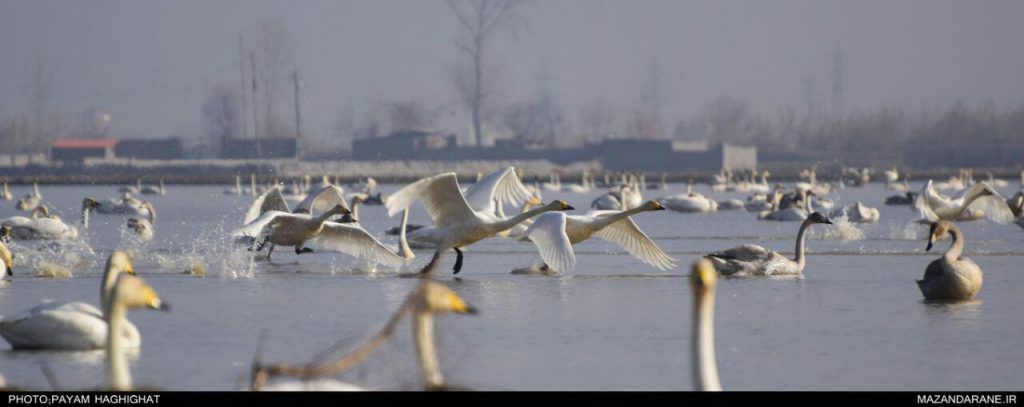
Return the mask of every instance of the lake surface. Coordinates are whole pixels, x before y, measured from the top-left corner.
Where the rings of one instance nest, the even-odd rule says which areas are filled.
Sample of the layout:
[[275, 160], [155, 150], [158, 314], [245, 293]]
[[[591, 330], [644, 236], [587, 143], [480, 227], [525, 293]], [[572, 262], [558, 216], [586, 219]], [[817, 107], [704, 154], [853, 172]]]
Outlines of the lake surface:
[[[949, 239], [925, 253], [927, 226], [911, 222], [918, 215], [907, 206], [886, 206], [881, 202], [891, 193], [878, 183], [862, 188], [845, 188], [832, 196], [839, 203], [863, 202], [882, 211], [882, 221], [858, 227], [866, 237], [856, 240], [834, 240], [829, 225], [813, 226], [804, 278], [728, 278], [719, 280], [715, 312], [717, 358], [722, 384], [727, 390], [1008, 390], [1024, 386], [1024, 297], [1024, 229], [985, 220], [961, 223], [969, 254], [985, 272], [984, 287], [973, 303], [926, 304], [914, 281], [948, 247]], [[353, 347], [382, 325], [416, 283], [383, 266], [375, 270], [343, 254], [319, 253], [296, 256], [286, 247], [275, 252], [275, 265], [251, 261], [251, 253], [232, 243], [227, 234], [239, 225], [251, 198], [223, 194], [224, 186], [170, 186], [167, 196], [150, 197], [159, 213], [154, 241], [139, 245], [124, 233], [125, 216], [94, 214], [87, 239], [92, 250], [19, 241], [11, 245], [17, 258], [14, 283], [0, 290], [0, 314], [11, 315], [46, 300], [97, 302], [102, 264], [111, 251], [123, 247], [135, 252], [134, 268], [173, 306], [172, 312], [134, 311], [128, 315], [142, 333], [143, 345], [131, 364], [136, 385], [173, 390], [230, 390], [243, 388], [261, 332], [265, 333], [261, 355], [266, 362], [302, 362], [342, 339]], [[633, 218], [679, 265], [666, 273], [647, 266], [613, 245], [595, 238], [575, 247], [578, 261], [575, 271], [556, 277], [510, 275], [509, 270], [539, 261], [531, 245], [497, 237], [468, 247], [462, 273], [452, 276], [453, 253], [446, 254], [437, 278], [482, 311], [478, 316], [446, 315], [436, 320], [442, 368], [449, 382], [479, 389], [514, 390], [690, 390], [691, 293], [686, 278], [690, 264], [704, 253], [751, 242], [792, 254], [798, 222], [757, 221], [756, 214], [739, 210], [709, 214], [645, 213]], [[95, 387], [104, 383], [103, 352], [15, 352], [0, 340], [0, 370], [10, 386], [49, 390], [41, 366], [51, 369], [61, 387], [68, 389]], [[377, 354], [340, 378], [381, 389], [413, 389], [417, 379], [409, 329], [404, 325]], [[81, 199], [87, 195], [102, 199], [118, 196], [115, 185], [42, 187], [43, 199], [68, 220], [78, 220]], [[386, 242], [397, 243], [382, 231], [399, 223], [380, 206], [360, 207], [360, 224]], [[544, 200], [564, 198], [583, 212], [603, 189], [584, 194], [543, 192]], [[43, 262], [57, 263], [72, 271], [72, 278], [36, 277]], [[206, 278], [179, 274], [195, 260], [207, 265]], [[647, 189], [645, 199], [683, 191], [684, 185], [670, 185], [668, 190]], [[718, 199], [746, 197], [744, 193], [711, 193], [705, 185], [695, 189]], [[0, 203], [0, 217], [19, 215], [13, 201]], [[430, 251], [419, 251], [410, 269], [418, 269], [430, 259]], [[410, 223], [428, 223], [427, 215], [417, 206]], [[17, 198], [31, 187], [12, 187]]]

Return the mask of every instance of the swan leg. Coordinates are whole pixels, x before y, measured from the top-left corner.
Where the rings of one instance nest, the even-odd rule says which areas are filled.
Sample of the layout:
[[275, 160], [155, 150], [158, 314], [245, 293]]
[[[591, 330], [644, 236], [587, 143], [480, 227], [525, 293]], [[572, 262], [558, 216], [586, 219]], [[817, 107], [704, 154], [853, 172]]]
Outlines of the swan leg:
[[457, 253], [457, 256], [455, 264], [453, 268], [454, 273], [452, 274], [458, 274], [461, 270], [463, 262], [463, 255], [462, 251], [458, 248], [457, 247], [452, 249]]
[[303, 253], [314, 253], [314, 250], [310, 248], [306, 247], [295, 246], [295, 251], [296, 255], [299, 255]]
[[271, 255], [275, 247], [275, 245], [271, 243], [268, 249], [267, 260], [269, 263], [271, 260]]

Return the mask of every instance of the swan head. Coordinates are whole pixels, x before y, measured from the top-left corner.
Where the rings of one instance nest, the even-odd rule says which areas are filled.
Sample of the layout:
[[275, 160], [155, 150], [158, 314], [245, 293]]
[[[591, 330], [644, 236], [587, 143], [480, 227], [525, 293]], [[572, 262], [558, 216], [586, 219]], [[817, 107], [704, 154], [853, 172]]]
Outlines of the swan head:
[[433, 281], [425, 281], [423, 289], [422, 302], [420, 305], [422, 310], [433, 314], [448, 313], [452, 313], [469, 314], [474, 315], [478, 313], [477, 309], [469, 305], [455, 292], [443, 284]]
[[135, 275], [135, 273], [129, 257], [126, 252], [118, 250], [112, 253], [107, 262], [107, 269], [119, 273], [123, 273], [133, 275]]
[[97, 201], [97, 200], [91, 197], [87, 197], [83, 199], [82, 204], [82, 209], [84, 210], [88, 210], [98, 208], [102, 205]]
[[694, 263], [691, 270], [690, 281], [691, 286], [696, 293], [704, 293], [713, 290], [717, 283], [717, 272], [712, 261], [706, 258], [702, 258]]
[[563, 200], [555, 200], [548, 204], [549, 207], [559, 211], [574, 210], [572, 209], [576, 209]]
[[116, 301], [122, 304], [128, 308], [146, 308], [167, 311], [171, 310], [169, 304], [161, 299], [158, 293], [149, 285], [139, 277], [132, 275], [120, 275], [117, 280], [115, 289], [117, 293]]
[[806, 222], [812, 224], [816, 223], [825, 224], [833, 224], [829, 219], [819, 212], [815, 212], [807, 217]]
[[662, 204], [657, 201], [653, 200], [650, 200], [644, 204], [644, 208], [651, 210], [664, 210], [666, 209]]
[[926, 247], [926, 251], [930, 251], [936, 241], [941, 240], [949, 235], [949, 230], [954, 226], [951, 222], [944, 220], [939, 220], [931, 225], [928, 242]]
[[12, 235], [12, 229], [7, 225], [0, 225], [0, 242], [5, 244], [10, 242]]

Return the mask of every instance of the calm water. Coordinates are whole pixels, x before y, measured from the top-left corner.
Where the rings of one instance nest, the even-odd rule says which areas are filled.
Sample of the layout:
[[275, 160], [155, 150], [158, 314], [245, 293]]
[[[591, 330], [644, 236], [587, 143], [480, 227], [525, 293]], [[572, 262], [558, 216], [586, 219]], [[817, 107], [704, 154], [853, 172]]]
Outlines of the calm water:
[[[859, 227], [866, 238], [852, 241], [827, 240], [829, 228], [816, 225], [808, 245], [809, 257], [804, 279], [721, 279], [716, 304], [716, 342], [722, 386], [735, 390], [905, 389], [1005, 390], [1022, 387], [1024, 305], [1019, 293], [1024, 289], [1024, 229], [983, 220], [962, 224], [969, 254], [985, 271], [985, 285], [975, 302], [947, 305], [925, 304], [914, 282], [949, 243], [941, 242], [936, 253], [924, 253], [927, 227], [909, 222], [917, 215], [906, 206], [884, 206], [881, 200], [890, 193], [877, 184], [838, 191], [834, 199], [848, 204], [859, 200], [882, 211], [882, 222]], [[221, 194], [224, 187], [170, 186], [168, 196], [152, 198], [159, 215], [155, 240], [141, 246], [123, 234], [124, 216], [94, 215], [88, 240], [95, 253], [72, 246], [52, 249], [25, 242], [15, 242], [16, 276], [12, 287], [0, 288], [0, 314], [12, 314], [45, 300], [97, 302], [100, 270], [109, 251], [121, 247], [136, 251], [135, 267], [173, 306], [172, 312], [138, 311], [128, 315], [141, 331], [144, 344], [132, 363], [136, 384], [173, 390], [237, 390], [245, 379], [261, 332], [265, 332], [263, 360], [301, 362], [341, 339], [353, 345], [381, 326], [417, 281], [396, 277], [393, 269], [367, 273], [367, 267], [349, 256], [320, 253], [297, 257], [284, 248], [274, 258], [285, 265], [250, 264], [247, 251], [231, 244], [226, 233], [238, 226], [250, 198]], [[708, 215], [665, 212], [636, 216], [636, 222], [678, 262], [679, 268], [662, 273], [597, 238], [576, 247], [578, 264], [574, 273], [560, 277], [515, 276], [508, 271], [538, 260], [530, 245], [496, 238], [470, 246], [458, 278], [449, 271], [455, 257], [449, 252], [439, 278], [482, 311], [478, 316], [445, 316], [437, 319], [442, 368], [450, 382], [482, 389], [539, 390], [690, 390], [690, 291], [685, 278], [690, 263], [702, 253], [750, 242], [791, 253], [798, 223], [757, 221], [753, 212], [723, 211]], [[42, 389], [50, 388], [40, 369], [47, 364], [65, 389], [84, 388], [103, 384], [103, 352], [14, 352], [0, 340], [0, 371], [11, 385]], [[411, 388], [416, 379], [408, 328], [404, 328], [377, 354], [343, 378], [384, 389]], [[109, 198], [118, 195], [114, 185], [42, 188], [43, 198], [68, 219], [77, 220], [81, 197]], [[387, 218], [383, 207], [363, 206], [359, 218], [366, 229], [393, 243], [382, 231], [399, 221]], [[69, 268], [75, 277], [62, 279], [33, 277], [43, 259]], [[582, 211], [601, 190], [586, 194], [544, 192], [544, 199], [564, 198]], [[209, 268], [206, 278], [178, 274], [196, 258]], [[673, 185], [669, 191], [649, 189], [646, 198], [681, 192], [683, 186]], [[0, 218], [19, 214], [9, 201], [0, 205]], [[413, 269], [428, 262], [430, 252], [419, 251]], [[738, 193], [712, 193], [717, 199], [746, 196]], [[413, 214], [411, 223], [427, 222], [423, 211]], [[12, 192], [18, 197], [30, 189], [16, 186]]]

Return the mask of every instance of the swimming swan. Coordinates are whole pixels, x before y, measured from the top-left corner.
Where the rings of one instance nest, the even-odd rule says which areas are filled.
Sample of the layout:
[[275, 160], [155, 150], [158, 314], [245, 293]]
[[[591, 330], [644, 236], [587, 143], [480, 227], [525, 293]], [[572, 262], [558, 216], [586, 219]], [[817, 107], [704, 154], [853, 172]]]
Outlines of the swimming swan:
[[717, 273], [712, 262], [707, 259], [700, 259], [693, 264], [691, 272], [690, 284], [693, 295], [693, 306], [691, 338], [691, 359], [693, 387], [699, 391], [722, 391], [718, 375], [714, 342], [714, 308], [715, 290], [717, 282]]
[[13, 196], [9, 189], [7, 177], [3, 177], [2, 188], [0, 191], [0, 199], [8, 201], [12, 200]]
[[38, 183], [33, 183], [33, 191], [25, 195], [18, 201], [16, 205], [16, 209], [24, 211], [31, 211], [35, 209], [41, 202], [42, 197], [38, 187]]
[[927, 300], [972, 300], [982, 286], [983, 277], [981, 268], [969, 258], [961, 256], [964, 248], [964, 238], [960, 229], [952, 222], [944, 220], [932, 223], [926, 250], [929, 252], [935, 242], [951, 235], [953, 241], [950, 247], [941, 258], [933, 261], [927, 266], [923, 280], [916, 280], [922, 293]]
[[95, 208], [97, 213], [104, 214], [118, 214], [145, 217], [149, 217], [149, 209], [143, 205], [143, 201], [136, 199], [126, 192], [119, 198], [113, 198], [103, 201]]
[[747, 244], [723, 251], [713, 253], [705, 256], [713, 262], [717, 270], [724, 275], [748, 276], [753, 275], [801, 275], [805, 266], [805, 235], [808, 228], [814, 224], [833, 224], [820, 213], [816, 212], [806, 218], [801, 225], [798, 232], [796, 242], [796, 259], [790, 259], [777, 252], [771, 251], [757, 245]]
[[[437, 245], [437, 249], [431, 263], [438, 261], [441, 254], [452, 248], [458, 255], [453, 270], [457, 273], [461, 270], [463, 256], [461, 248], [509, 229], [523, 221], [545, 212], [574, 209], [565, 202], [557, 200], [538, 208], [507, 218], [502, 218], [496, 215], [495, 199], [501, 199], [512, 194], [511, 188], [520, 189], [525, 200], [526, 192], [515, 176], [517, 186], [508, 186], [509, 181], [501, 182], [508, 188], [495, 188], [491, 198], [485, 201], [477, 197], [489, 198], [484, 194], [473, 193], [476, 185], [469, 187], [465, 196], [461, 193], [455, 173], [446, 173], [422, 179], [405, 186], [391, 195], [387, 202], [388, 216], [393, 216], [418, 201], [422, 201], [433, 223], [433, 228], [417, 230], [420, 239]], [[428, 264], [424, 271], [433, 268]]]
[[[0, 335], [15, 349], [86, 350], [103, 348], [107, 341], [107, 315], [88, 303], [80, 302], [68, 303], [45, 303], [8, 318], [0, 319]], [[101, 283], [101, 303], [107, 303], [118, 276], [122, 273], [135, 274], [126, 253], [116, 250], [108, 259]], [[127, 347], [139, 347], [141, 341], [137, 328], [128, 321], [124, 321], [120, 328], [123, 338], [120, 344]]]
[[718, 203], [702, 194], [693, 192], [693, 182], [692, 180], [687, 183], [687, 189], [685, 193], [672, 195], [661, 198], [658, 201], [668, 209], [679, 212], [690, 213], [697, 212], [701, 213], [714, 212], [718, 210]]

